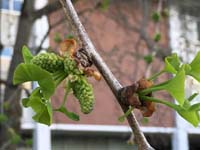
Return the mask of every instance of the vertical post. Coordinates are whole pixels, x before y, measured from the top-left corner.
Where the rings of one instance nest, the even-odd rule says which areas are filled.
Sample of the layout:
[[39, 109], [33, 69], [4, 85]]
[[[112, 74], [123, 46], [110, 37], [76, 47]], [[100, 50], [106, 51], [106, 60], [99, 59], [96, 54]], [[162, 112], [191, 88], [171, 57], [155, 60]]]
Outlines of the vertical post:
[[[46, 125], [45, 125], [38, 123], [35, 122], [34, 125], [33, 140], [33, 150], [51, 150], [51, 131], [50, 127], [49, 127]], [[33, 82], [33, 89], [37, 87], [39, 85], [35, 82]]]
[[186, 124], [185, 120], [183, 120], [176, 112], [175, 116], [176, 128], [173, 135], [172, 140], [172, 144], [173, 150], [189, 150], [188, 134], [186, 128]]
[[50, 127], [47, 126], [39, 123], [35, 123], [34, 138], [33, 150], [51, 150], [51, 134]]
[[[33, 143], [33, 150], [51, 150], [51, 128], [46, 125], [41, 124], [39, 123], [35, 123], [34, 126], [34, 131], [33, 136], [34, 134]], [[36, 45], [38, 45], [43, 37], [46, 33], [48, 29], [48, 24], [47, 17], [44, 17], [44, 15], [41, 19], [37, 20], [35, 24], [34, 25], [33, 30], [33, 34], [32, 41], [33, 47]], [[36, 0], [35, 3], [35, 9], [39, 9], [45, 6], [48, 2], [48, 0]], [[49, 45], [48, 38], [44, 43], [45, 46], [47, 46]], [[35, 83], [33, 83], [33, 88], [37, 87], [37, 84]]]
[[[176, 112], [175, 117], [175, 128], [172, 139], [172, 149], [175, 150], [187, 150], [189, 149], [188, 134], [186, 130], [187, 126], [186, 125], [185, 119], [184, 121]], [[170, 29], [169, 33], [170, 39], [170, 45], [172, 49], [173, 52], [181, 53], [178, 51], [180, 46], [178, 42], [182, 32], [181, 29], [181, 21], [180, 21], [178, 9], [174, 6], [171, 5], [170, 10], [170, 16], [169, 21]]]

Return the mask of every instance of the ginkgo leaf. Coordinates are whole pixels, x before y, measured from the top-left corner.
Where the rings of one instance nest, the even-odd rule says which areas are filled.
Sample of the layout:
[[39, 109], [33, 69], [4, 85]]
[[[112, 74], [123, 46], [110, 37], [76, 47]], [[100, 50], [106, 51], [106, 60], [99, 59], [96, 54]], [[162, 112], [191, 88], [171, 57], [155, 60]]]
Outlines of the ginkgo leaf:
[[185, 92], [184, 88], [185, 78], [185, 72], [183, 69], [179, 71], [175, 77], [170, 80], [169, 81], [168, 83], [163, 86], [163, 89], [169, 92], [178, 102], [181, 106], [183, 105], [185, 98]]
[[193, 93], [188, 99], [188, 101], [192, 101], [195, 97], [199, 95], [199, 93]]
[[37, 81], [40, 86], [45, 98], [48, 99], [52, 96], [55, 90], [55, 86], [56, 86], [52, 77], [50, 73], [33, 64], [27, 64], [21, 63], [21, 64], [17, 66], [16, 71], [15, 69], [13, 80], [14, 84], [18, 84], [23, 83], [29, 81]]
[[23, 98], [22, 100], [22, 104], [25, 108], [28, 107], [29, 98]]
[[37, 105], [38, 109], [35, 111], [37, 111], [36, 113], [32, 118], [37, 122], [42, 123], [47, 125], [51, 125], [52, 123], [52, 108], [50, 103], [48, 101], [47, 104], [44, 104], [39, 101], [39, 99], [35, 99], [34, 103]]
[[45, 100], [45, 97], [44, 99], [43, 95], [40, 90], [41, 90], [40, 87], [39, 87], [34, 90], [29, 98], [30, 99], [26, 102], [26, 106], [29, 107], [30, 107], [34, 110], [35, 114], [32, 118], [36, 121], [40, 123], [47, 124], [45, 125], [50, 125], [52, 122], [52, 107], [49, 100]]
[[177, 111], [182, 117], [194, 126], [197, 127], [199, 123], [199, 119], [198, 112], [193, 110], [186, 110], [182, 109], [182, 110]]
[[193, 77], [198, 81], [200, 82], [200, 52], [198, 52], [196, 56], [190, 64], [191, 69], [187, 74], [192, 76]]
[[143, 100], [147, 101], [151, 101], [157, 103], [163, 104], [173, 109], [179, 113], [183, 118], [194, 126], [197, 127], [200, 122], [199, 115], [198, 111], [200, 107], [200, 102], [199, 104], [195, 104], [191, 106], [187, 102], [189, 102], [187, 99], [186, 105], [189, 107], [186, 108], [181, 106], [170, 102], [165, 100], [159, 99], [152, 97], [144, 96], [139, 97]]
[[172, 55], [165, 58], [165, 66], [164, 71], [169, 72], [175, 74], [176, 74], [179, 69], [180, 65], [180, 61], [176, 53], [172, 54]]
[[61, 107], [55, 110], [56, 111], [60, 112], [64, 114], [69, 118], [75, 121], [79, 121], [80, 120], [78, 115], [73, 112], [68, 111], [64, 106], [61, 106]]
[[29, 47], [23, 46], [22, 51], [23, 58], [25, 63], [30, 63], [30, 62], [33, 57], [33, 56], [29, 49], [27, 48]]
[[197, 104], [193, 104], [192, 107], [191, 105], [189, 109], [192, 110], [196, 111], [200, 111], [200, 103], [195, 103]]
[[185, 96], [184, 83], [185, 85], [185, 72], [183, 68], [176, 74], [176, 76], [169, 80], [163, 83], [156, 85], [155, 85], [151, 87], [146, 89], [139, 92], [140, 95], [147, 95], [149, 93], [161, 90], [165, 90], [172, 96], [176, 99], [181, 106], [184, 104]]

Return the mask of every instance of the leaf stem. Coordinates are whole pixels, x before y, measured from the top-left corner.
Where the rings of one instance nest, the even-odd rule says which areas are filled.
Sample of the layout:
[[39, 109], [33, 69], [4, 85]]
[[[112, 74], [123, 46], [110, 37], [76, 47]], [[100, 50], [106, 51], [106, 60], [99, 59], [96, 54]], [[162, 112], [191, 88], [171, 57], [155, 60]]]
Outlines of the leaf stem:
[[56, 86], [58, 86], [68, 75], [68, 74], [62, 71], [58, 71], [54, 73], [53, 72], [52, 76], [55, 82]]
[[179, 111], [180, 110], [180, 106], [172, 103], [165, 100], [159, 99], [153, 97], [145, 96], [140, 96], [140, 99], [147, 101], [150, 101], [163, 104], [171, 108], [177, 110], [175, 111]]
[[138, 94], [142, 95], [146, 95], [152, 92], [158, 91], [161, 90], [162, 90], [166, 87], [163, 87], [171, 81], [171, 80], [172, 79], [168, 80], [157, 85], [155, 85], [153, 86], [138, 92]]
[[159, 72], [154, 74], [150, 77], [147, 79], [152, 81], [153, 80], [154, 80], [163, 73], [166, 71], [162, 70]]
[[123, 122], [128, 115], [131, 114], [132, 110], [133, 112], [133, 107], [130, 106], [128, 110], [126, 111], [124, 115], [121, 116], [117, 119], [121, 122]]
[[140, 95], [146, 95], [152, 92], [158, 91], [163, 89], [163, 87], [161, 86], [154, 86], [143, 90], [138, 93]]

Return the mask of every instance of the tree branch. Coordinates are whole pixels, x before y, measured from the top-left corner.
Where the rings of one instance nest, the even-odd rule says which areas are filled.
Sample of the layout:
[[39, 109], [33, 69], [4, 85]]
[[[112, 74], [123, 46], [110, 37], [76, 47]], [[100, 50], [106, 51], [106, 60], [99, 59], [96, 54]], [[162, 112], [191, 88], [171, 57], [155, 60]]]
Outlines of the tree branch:
[[[122, 86], [112, 73], [100, 56], [97, 52], [93, 44], [87, 34], [85, 30], [85, 29], [81, 23], [75, 10], [70, 0], [58, 0], [62, 3], [63, 9], [67, 18], [71, 24], [72, 28], [78, 35], [78, 37], [83, 47], [86, 51], [88, 55], [92, 60], [95, 65], [101, 73], [114, 94], [118, 102], [122, 108], [125, 113], [128, 109], [128, 106], [123, 104], [122, 102], [121, 93]], [[152, 150], [154, 149], [150, 146], [141, 130], [140, 129], [139, 125], [134, 115], [135, 114], [130, 114], [127, 118], [127, 119], [132, 130], [135, 136], [136, 141], [138, 145], [138, 149], [141, 150]]]
[[[33, 20], [35, 20], [42, 17], [44, 15], [48, 15], [55, 11], [59, 10], [62, 6], [59, 2], [60, 1], [56, 0], [50, 3], [44, 7], [38, 10], [33, 11], [31, 14], [31, 15], [33, 18]], [[72, 0], [73, 2], [74, 3], [75, 3], [79, 0]]]
[[[63, 18], [62, 18], [58, 21], [55, 23], [51, 25], [50, 24], [47, 32], [46, 32], [41, 41], [39, 45], [35, 50], [36, 55], [38, 53], [39, 53], [42, 48], [42, 46], [49, 34], [52, 29], [58, 26], [64, 22], [65, 18], [64, 16]], [[79, 12], [78, 13], [77, 11], [78, 15], [82, 15], [87, 12], [91, 12], [98, 8], [100, 6], [97, 4], [92, 8], [87, 8]]]
[[47, 32], [46, 32], [41, 41], [39, 45], [35, 50], [36, 55], [38, 53], [39, 53], [42, 48], [42, 46], [49, 34], [52, 29], [57, 26], [63, 23], [64, 19], [64, 17], [62, 18], [58, 21], [55, 23], [51, 25], [50, 24]]
[[34, 13], [31, 14], [33, 18], [33, 20], [35, 20], [43, 16], [43, 15], [47, 15], [55, 11], [60, 9], [61, 7], [60, 3], [58, 2], [60, 1], [56, 1], [49, 3], [49, 4], [42, 8], [38, 10], [32, 12]]

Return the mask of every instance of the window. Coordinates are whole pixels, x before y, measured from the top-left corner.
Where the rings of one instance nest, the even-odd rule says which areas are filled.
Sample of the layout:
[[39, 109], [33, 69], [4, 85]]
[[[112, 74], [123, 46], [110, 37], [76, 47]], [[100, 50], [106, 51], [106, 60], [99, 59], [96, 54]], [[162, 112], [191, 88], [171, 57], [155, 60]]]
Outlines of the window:
[[198, 134], [190, 134], [189, 137], [189, 144], [190, 150], [199, 150], [200, 149], [200, 145], [199, 141], [200, 135]]
[[7, 0], [2, 0], [0, 6], [1, 9], [9, 9], [9, 1]]
[[14, 10], [19, 11], [21, 10], [22, 2], [22, 0], [14, 0], [14, 7], [13, 5]]
[[11, 57], [13, 53], [13, 48], [9, 47], [5, 47], [5, 49], [4, 47], [1, 53], [1, 56], [6, 57]]
[[0, 5], [0, 9], [6, 10], [10, 10], [19, 11], [21, 10], [21, 8], [23, 0], [1, 0]]

